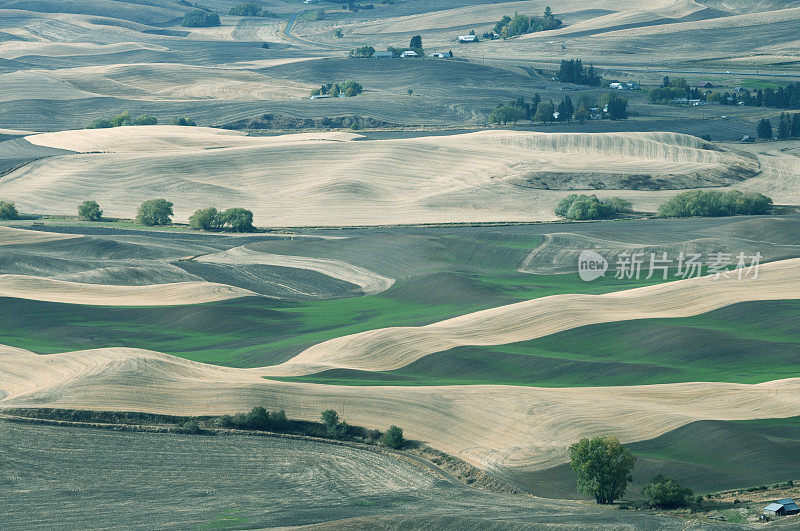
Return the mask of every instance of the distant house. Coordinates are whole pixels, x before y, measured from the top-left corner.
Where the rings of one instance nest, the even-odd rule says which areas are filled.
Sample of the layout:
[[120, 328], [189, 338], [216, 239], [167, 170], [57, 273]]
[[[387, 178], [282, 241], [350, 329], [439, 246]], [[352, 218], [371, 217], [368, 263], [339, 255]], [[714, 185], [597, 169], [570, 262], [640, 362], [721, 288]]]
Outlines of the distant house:
[[626, 83], [626, 86], [628, 90], [638, 90], [640, 87], [639, 83], [634, 81]]
[[673, 103], [678, 104], [688, 104], [689, 102], [688, 98], [673, 98], [672, 101]]
[[400, 56], [402, 58], [418, 58], [419, 54], [416, 52], [411, 50], [407, 50], [407, 51], [402, 52]]
[[394, 56], [393, 52], [387, 51], [384, 51], [380, 52], [375, 52], [372, 57], [375, 58], [393, 58]]
[[609, 84], [609, 88], [617, 90], [638, 90], [640, 85], [636, 82], [620, 83], [622, 82], [613, 82]]
[[317, 99], [324, 99], [329, 98], [332, 96], [329, 94], [316, 94], [318, 95], [313, 95], [308, 98], [313, 100]]
[[613, 82], [609, 84], [609, 88], [611, 88], [617, 90], [625, 90], [625, 86], [622, 83], [618, 82]]
[[800, 514], [800, 508], [794, 500], [790, 499], [781, 499], [766, 506], [763, 511], [763, 514], [767, 516], [782, 516]]
[[689, 99], [688, 102], [691, 105], [696, 106], [700, 106], [704, 104], [701, 99]]
[[458, 36], [458, 42], [461, 43], [469, 43], [476, 42], [478, 38], [474, 35], [469, 34], [471, 35], [462, 35]]
[[709, 89], [714, 87], [714, 85], [710, 82], [706, 81], [698, 85], [698, 88], [705, 89]]
[[436, 58], [452, 58], [453, 56], [452, 50], [447, 52], [437, 52], [431, 53], [430, 52], [429, 57]]

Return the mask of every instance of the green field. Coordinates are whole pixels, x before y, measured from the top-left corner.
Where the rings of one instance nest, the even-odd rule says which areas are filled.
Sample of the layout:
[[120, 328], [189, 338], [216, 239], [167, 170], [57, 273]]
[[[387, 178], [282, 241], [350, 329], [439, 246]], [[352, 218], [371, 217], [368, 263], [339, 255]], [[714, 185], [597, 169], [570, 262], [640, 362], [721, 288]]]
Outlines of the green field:
[[800, 376], [800, 301], [741, 303], [698, 316], [672, 319], [653, 319], [590, 325], [529, 341], [488, 347], [460, 347], [427, 356], [405, 367], [393, 371], [375, 372], [338, 369], [285, 380], [344, 385], [432, 385], [495, 384], [551, 387], [632, 385], [700, 381], [755, 383], [783, 378]]
[[503, 304], [561, 293], [602, 293], [644, 285], [644, 281], [617, 280], [611, 277], [586, 284], [575, 275], [535, 276], [509, 272], [490, 275], [443, 273], [397, 285], [386, 292], [371, 296], [329, 300], [293, 302], [254, 297], [200, 305], [145, 308], [72, 305], [6, 298], [0, 299], [0, 343], [30, 350], [42, 354], [94, 348], [123, 346], [150, 349], [202, 362], [238, 367], [251, 367], [283, 362], [313, 344], [344, 335], [389, 326], [417, 326]]

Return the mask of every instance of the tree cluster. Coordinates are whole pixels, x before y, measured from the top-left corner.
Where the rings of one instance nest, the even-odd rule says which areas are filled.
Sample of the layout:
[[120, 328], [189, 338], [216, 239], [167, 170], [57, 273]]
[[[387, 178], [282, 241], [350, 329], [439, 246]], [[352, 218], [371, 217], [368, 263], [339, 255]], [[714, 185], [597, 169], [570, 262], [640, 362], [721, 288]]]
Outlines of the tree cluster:
[[257, 2], [250, 1], [248, 2], [244, 2], [237, 5], [230, 9], [229, 14], [236, 16], [259, 17], [274, 17], [277, 15], [273, 12], [265, 9]]
[[725, 192], [719, 191], [692, 190], [674, 196], [660, 206], [657, 214], [662, 217], [710, 217], [740, 215], [755, 215], [768, 214], [772, 208], [773, 200], [765, 195], [755, 192], [744, 192], [733, 190]]
[[617, 197], [602, 200], [593, 195], [575, 194], [570, 194], [559, 202], [553, 211], [558, 215], [573, 220], [585, 220], [608, 219], [621, 214], [632, 212], [632, 204], [630, 201]]
[[332, 97], [338, 97], [343, 94], [346, 97], [353, 97], [363, 93], [363, 86], [357, 82], [352, 80], [349, 80], [342, 83], [330, 83], [323, 85], [318, 89], [312, 90], [311, 96], [328, 94]]
[[102, 118], [93, 120], [84, 127], [87, 129], [96, 129], [117, 127], [124, 126], [134, 126], [157, 125], [158, 121], [155, 117], [145, 114], [134, 117], [131, 115], [130, 111], [125, 111], [109, 119], [111, 120]]
[[349, 53], [350, 57], [371, 58], [375, 53], [374, 47], [370, 46], [363, 46], [351, 50]]
[[212, 27], [221, 25], [219, 14], [215, 12], [198, 9], [186, 13], [183, 18], [181, 25], [185, 27]]
[[[554, 16], [549, 5], [545, 10], [543, 16], [531, 16], [515, 13], [513, 17], [507, 16], [503, 16], [501, 20], [497, 22], [493, 29], [493, 34], [505, 39], [511, 37], [524, 34], [549, 30], [556, 29], [562, 26], [563, 22]], [[484, 34], [488, 38], [494, 38], [492, 35]]]
[[781, 113], [778, 123], [777, 132], [777, 140], [784, 140], [792, 138], [800, 138], [800, 113], [786, 114], [788, 113]]
[[222, 212], [218, 211], [215, 207], [207, 207], [209, 208], [199, 209], [192, 214], [189, 219], [189, 224], [192, 229], [201, 230], [214, 231], [229, 230], [233, 232], [251, 232], [255, 230], [253, 223], [253, 215], [252, 211], [242, 208], [237, 207], [228, 209]]
[[570, 60], [562, 60], [557, 75], [557, 79], [561, 82], [592, 86], [600, 86], [603, 80], [592, 65], [587, 68], [583, 65], [581, 59], [574, 59]]

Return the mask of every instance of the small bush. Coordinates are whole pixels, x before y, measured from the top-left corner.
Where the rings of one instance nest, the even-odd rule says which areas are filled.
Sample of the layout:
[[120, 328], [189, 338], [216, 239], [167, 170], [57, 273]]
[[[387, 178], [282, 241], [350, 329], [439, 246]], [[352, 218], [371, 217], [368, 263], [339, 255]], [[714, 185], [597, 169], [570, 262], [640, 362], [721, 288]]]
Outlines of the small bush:
[[111, 120], [100, 118], [91, 121], [84, 127], [87, 129], [95, 129], [110, 128], [115, 127]]
[[185, 14], [181, 25], [185, 27], [209, 27], [218, 26], [221, 24], [219, 16], [217, 13], [198, 9], [198, 10], [191, 11]]
[[192, 214], [189, 219], [189, 224], [192, 229], [201, 230], [207, 230], [212, 231], [221, 229], [223, 225], [222, 217], [216, 208], [212, 207], [203, 209], [199, 209]]
[[138, 126], [151, 125], [157, 125], [158, 121], [155, 117], [148, 115], [139, 115], [132, 121], [132, 125]]
[[643, 488], [642, 493], [646, 496], [648, 503], [651, 507], [665, 509], [683, 507], [690, 505], [693, 500], [693, 493], [691, 489], [681, 486], [673, 480], [661, 475], [657, 475], [652, 481]]
[[403, 434], [403, 430], [397, 426], [392, 425], [386, 432], [383, 436], [383, 443], [387, 446], [394, 449], [398, 449], [402, 448], [405, 444], [405, 440]]
[[740, 215], [757, 215], [769, 213], [773, 204], [773, 200], [765, 195], [755, 192], [743, 192], [736, 190], [726, 192], [718, 191], [711, 191], [693, 190], [676, 195], [661, 205], [658, 210], [659, 217], [710, 217]]
[[146, 226], [163, 225], [168, 225], [171, 221], [171, 216], [174, 215], [172, 208], [174, 204], [164, 199], [154, 199], [143, 202], [139, 207], [136, 218], [136, 222]]
[[88, 221], [99, 221], [102, 217], [103, 212], [96, 201], [88, 200], [81, 203], [78, 207], [78, 216], [82, 219]]
[[171, 125], [184, 126], [197, 126], [196, 122], [188, 117], [178, 117], [171, 120]]
[[0, 220], [14, 220], [19, 219], [19, 214], [13, 202], [0, 201]]
[[197, 420], [192, 419], [187, 421], [180, 424], [177, 430], [179, 433], [192, 434], [198, 434], [203, 433], [203, 431], [198, 424]]

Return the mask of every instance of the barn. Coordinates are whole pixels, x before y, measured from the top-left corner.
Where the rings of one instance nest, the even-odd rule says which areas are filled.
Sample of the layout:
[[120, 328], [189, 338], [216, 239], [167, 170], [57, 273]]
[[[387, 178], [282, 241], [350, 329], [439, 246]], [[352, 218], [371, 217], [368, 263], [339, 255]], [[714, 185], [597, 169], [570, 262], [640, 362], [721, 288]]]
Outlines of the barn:
[[770, 504], [763, 509], [763, 514], [769, 516], [782, 516], [800, 514], [800, 508], [794, 500], [790, 499], [782, 499]]

